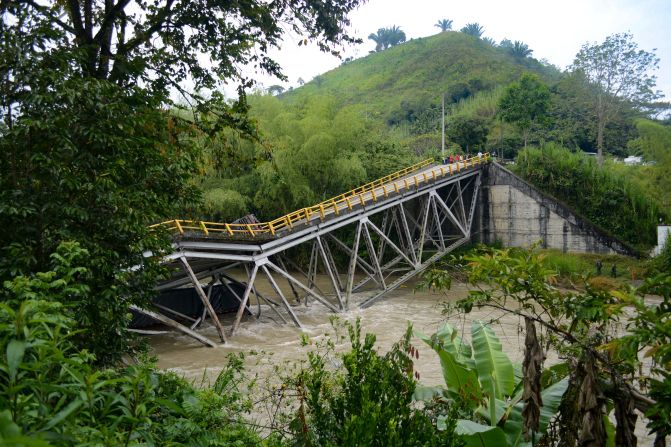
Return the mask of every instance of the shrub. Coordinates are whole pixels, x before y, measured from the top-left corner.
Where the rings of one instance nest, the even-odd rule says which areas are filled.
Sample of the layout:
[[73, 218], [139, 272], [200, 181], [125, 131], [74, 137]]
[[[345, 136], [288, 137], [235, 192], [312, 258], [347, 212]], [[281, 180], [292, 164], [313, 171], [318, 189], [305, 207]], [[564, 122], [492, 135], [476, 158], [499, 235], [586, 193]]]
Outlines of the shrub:
[[73, 341], [78, 332], [66, 306], [59, 302], [64, 294], [80, 292], [75, 277], [86, 270], [76, 266], [64, 267], [62, 262], [55, 271], [38, 273], [30, 277], [20, 276], [5, 284], [5, 288], [22, 295], [23, 300], [0, 302], [0, 351], [3, 355], [0, 365], [0, 439], [0, 445], [28, 445], [32, 446], [59, 445], [228, 445], [257, 446], [260, 442], [258, 436], [240, 423], [240, 415], [248, 409], [248, 403], [238, 389], [243, 360], [232, 356], [212, 389], [197, 390], [175, 374], [159, 372], [152, 364], [144, 363], [116, 369], [97, 369], [94, 355], [86, 351], [79, 351]]
[[445, 430], [439, 431], [426, 413], [413, 405], [413, 395], [416, 385], [413, 375], [412, 355], [415, 351], [409, 343], [411, 331], [385, 355], [381, 355], [374, 349], [375, 335], [367, 334], [362, 340], [359, 320], [353, 325], [348, 325], [351, 347], [350, 351], [342, 355], [343, 371], [332, 371], [328, 367], [324, 356], [317, 352], [309, 353], [309, 367], [298, 374], [290, 385], [297, 390], [300, 402], [298, 412], [291, 426], [295, 445], [339, 446], [344, 445], [373, 446], [461, 446], [459, 439], [454, 433], [456, 419], [445, 420]]
[[598, 167], [596, 161], [581, 153], [573, 153], [559, 146], [548, 144], [539, 149], [532, 148], [520, 151], [514, 169], [516, 173], [539, 188], [563, 202], [607, 232], [645, 251], [655, 244], [657, 222], [660, 217], [667, 217], [665, 212], [647, 192], [626, 177], [618, 174], [607, 165], [602, 168]]

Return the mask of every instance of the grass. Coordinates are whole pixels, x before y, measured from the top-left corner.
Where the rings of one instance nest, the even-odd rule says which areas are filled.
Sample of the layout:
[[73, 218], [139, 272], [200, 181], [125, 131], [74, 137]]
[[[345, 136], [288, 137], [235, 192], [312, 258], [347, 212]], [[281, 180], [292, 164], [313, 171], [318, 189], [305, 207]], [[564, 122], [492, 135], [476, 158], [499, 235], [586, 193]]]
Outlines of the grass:
[[[643, 278], [650, 270], [650, 261], [614, 254], [609, 255], [588, 253], [565, 253], [558, 250], [541, 250], [545, 257], [546, 264], [557, 271], [560, 279], [567, 280], [584, 275], [593, 275], [592, 280], [597, 287], [602, 284], [609, 286]], [[602, 263], [601, 274], [598, 274], [596, 266], [598, 260]], [[616, 273], [615, 282], [611, 276], [611, 269], [615, 265]]]
[[[354, 60], [319, 76], [299, 88], [283, 94], [281, 98], [290, 103], [299, 103], [312, 96], [328, 94], [339, 99], [340, 105], [361, 104], [370, 116], [384, 122], [393, 118], [404, 116], [411, 111], [418, 112], [432, 105], [440, 105], [442, 92], [449, 95], [464, 91], [473, 95], [479, 92], [487, 92], [496, 97], [496, 87], [516, 81], [523, 72], [534, 72], [549, 81], [559, 78], [559, 71], [530, 58], [520, 60], [511, 56], [504, 50], [490, 45], [483, 41], [459, 32], [446, 32], [424, 38], [414, 39], [398, 46]], [[456, 104], [456, 111], [460, 113], [475, 104]], [[492, 102], [491, 98], [487, 98], [486, 102]]]
[[637, 248], [640, 252], [645, 253], [656, 244], [656, 229], [659, 219], [669, 219], [669, 213], [657, 200], [656, 196], [651, 191], [622, 173], [617, 165], [608, 162], [604, 167], [597, 166], [596, 160], [581, 153], [573, 153], [566, 149], [553, 144], [547, 144], [540, 148], [529, 148], [520, 152], [513, 168], [516, 173], [537, 187], [573, 209], [609, 234]]

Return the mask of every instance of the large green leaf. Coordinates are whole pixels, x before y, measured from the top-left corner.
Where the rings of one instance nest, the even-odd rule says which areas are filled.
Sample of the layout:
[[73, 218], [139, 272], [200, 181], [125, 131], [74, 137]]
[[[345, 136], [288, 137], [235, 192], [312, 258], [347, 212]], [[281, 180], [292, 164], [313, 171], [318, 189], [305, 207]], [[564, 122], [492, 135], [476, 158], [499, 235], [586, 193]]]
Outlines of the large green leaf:
[[11, 380], [14, 380], [20, 365], [23, 359], [26, 348], [26, 342], [21, 340], [13, 339], [8, 343], [6, 350], [7, 362], [9, 375]]
[[458, 420], [455, 432], [462, 436], [465, 442], [467, 447], [503, 447], [507, 446], [506, 435], [499, 427], [486, 426], [469, 420]]
[[445, 345], [418, 332], [414, 334], [431, 347], [439, 356], [444, 377], [448, 393], [453, 396], [462, 398], [470, 407], [474, 407], [480, 402], [482, 395], [476, 372], [467, 365], [458, 360], [458, 355], [454, 348], [454, 345], [449, 343]]
[[[544, 434], [551, 419], [557, 412], [563, 396], [568, 386], [568, 378], [564, 378], [541, 392], [543, 403], [540, 415], [540, 425], [537, 440]], [[523, 422], [522, 413], [524, 406], [524, 402], [519, 402], [512, 407], [508, 419], [503, 427], [508, 439], [508, 445], [512, 447], [531, 447], [533, 443], [524, 441], [522, 433]]]
[[445, 323], [442, 328], [438, 330], [432, 338], [440, 343], [462, 363], [464, 363], [473, 369], [475, 367], [472, 358], [472, 351], [471, 346], [467, 343], [462, 341], [461, 337], [458, 336], [457, 332], [449, 323]]
[[[508, 406], [507, 402], [503, 401], [504, 400], [494, 399], [495, 407], [495, 422], [491, 425], [496, 425], [500, 419], [504, 416], [509, 407]], [[486, 400], [486, 405], [481, 406], [476, 409], [476, 414], [478, 415], [491, 424], [491, 420], [492, 414], [490, 406], [491, 400]]]
[[515, 386], [515, 377], [512, 362], [502, 350], [501, 343], [494, 333], [491, 328], [481, 322], [477, 321], [472, 323], [472, 333], [473, 355], [475, 362], [477, 374], [483, 389], [493, 394], [499, 400], [511, 395]]

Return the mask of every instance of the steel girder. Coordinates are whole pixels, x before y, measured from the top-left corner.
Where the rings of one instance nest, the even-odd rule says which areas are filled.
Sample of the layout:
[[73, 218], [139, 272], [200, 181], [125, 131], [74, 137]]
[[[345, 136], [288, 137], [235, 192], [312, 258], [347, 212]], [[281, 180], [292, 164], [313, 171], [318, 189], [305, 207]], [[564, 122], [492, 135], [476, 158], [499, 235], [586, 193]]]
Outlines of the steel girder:
[[[164, 259], [166, 264], [179, 265], [186, 274], [177, 275], [157, 286], [157, 290], [166, 290], [191, 284], [202, 291], [200, 281], [209, 278], [210, 287], [216, 283], [238, 282], [246, 288], [241, 296], [229, 289], [240, 303], [230, 334], [238, 329], [245, 311], [253, 315], [249, 300], [253, 294], [258, 307], [255, 317], [260, 316], [262, 301], [286, 323], [288, 316], [298, 328], [303, 327], [290, 302], [307, 304], [312, 300], [333, 313], [348, 310], [354, 293], [365, 295], [359, 306], [368, 307], [470, 239], [481, 176], [480, 168], [476, 168], [451, 177], [442, 178], [418, 188], [339, 215], [333, 219], [303, 228], [280, 238], [260, 244], [221, 242], [213, 240], [182, 239], [174, 243], [175, 252]], [[305, 245], [310, 255], [306, 272], [291, 259], [290, 252]], [[262, 295], [256, 288], [258, 281], [266, 281], [275, 296]], [[206, 309], [224, 342], [225, 336], [217, 316]], [[236, 280], [230, 273], [232, 269], [245, 269], [245, 280]], [[319, 271], [325, 274], [327, 286], [318, 287], [316, 278]], [[204, 314], [191, 328], [195, 327], [205, 319]], [[288, 288], [279, 285], [286, 282]]]

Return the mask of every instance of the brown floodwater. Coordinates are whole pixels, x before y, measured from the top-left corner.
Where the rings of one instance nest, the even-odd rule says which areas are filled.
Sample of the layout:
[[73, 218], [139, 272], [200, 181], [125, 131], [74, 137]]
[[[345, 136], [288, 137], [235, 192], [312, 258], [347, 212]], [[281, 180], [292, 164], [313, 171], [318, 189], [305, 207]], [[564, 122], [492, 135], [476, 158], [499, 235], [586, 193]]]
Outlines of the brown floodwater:
[[[358, 305], [372, 293], [353, 294], [349, 310], [336, 314], [310, 298], [308, 305], [302, 304], [291, 307], [303, 326], [302, 330], [295, 326], [284, 309], [279, 309], [289, 323], [285, 323], [267, 306], [261, 306], [262, 312], [259, 319], [245, 315], [239, 329], [226, 343], [214, 348], [206, 347], [193, 339], [179, 333], [173, 332], [150, 337], [150, 345], [160, 368], [173, 371], [191, 381], [198, 386], [212, 383], [226, 363], [229, 353], [246, 353], [246, 374], [260, 382], [278, 385], [277, 366], [283, 374], [306, 358], [307, 351], [316, 349], [315, 345], [335, 335], [332, 317], [351, 322], [361, 319], [362, 333], [372, 333], [376, 335], [378, 349], [382, 354], [403, 337], [409, 323], [416, 330], [428, 335], [434, 334], [446, 321], [453, 325], [464, 339], [470, 340], [471, 323], [476, 320], [490, 322], [494, 331], [501, 341], [503, 349], [513, 362], [522, 363], [524, 339], [522, 320], [500, 311], [488, 309], [475, 309], [469, 314], [447, 318], [443, 313], [444, 303], [453, 303], [469, 294], [469, 286], [463, 283], [455, 282], [446, 294], [417, 289], [412, 281], [390, 293], [369, 308], [361, 309]], [[413, 338], [413, 343], [420, 353], [414, 368], [420, 375], [422, 385], [444, 385], [439, 358], [434, 351], [417, 338]], [[653, 439], [645, 428], [646, 421], [642, 416], [637, 420], [636, 431], [640, 445], [651, 445]], [[197, 330], [214, 341], [219, 339], [213, 324], [208, 321]], [[255, 285], [260, 293], [278, 300], [268, 283], [258, 279]], [[225, 315], [220, 318], [225, 328], [232, 327], [234, 315]], [[328, 278], [321, 275], [316, 284], [323, 290], [328, 290]], [[288, 300], [292, 293], [287, 284], [277, 281]], [[256, 420], [268, 419], [261, 409], [253, 412]], [[550, 352], [545, 365], [559, 361], [556, 354]], [[336, 349], [341, 351], [347, 348], [347, 343], [340, 341]], [[310, 344], [306, 345], [300, 339], [309, 340]], [[257, 309], [255, 302], [252, 310]]]
[[[453, 302], [468, 295], [468, 287], [461, 283], [454, 283], [451, 289], [445, 294], [416, 289], [414, 283], [408, 283], [400, 288], [389, 293], [369, 308], [363, 309], [358, 306], [370, 293], [353, 294], [349, 310], [336, 315], [315, 300], [309, 300], [309, 304], [291, 306], [303, 326], [302, 330], [295, 326], [284, 309], [278, 309], [290, 323], [283, 323], [279, 317], [266, 306], [262, 306], [262, 313], [259, 319], [246, 315], [234, 336], [230, 337], [227, 343], [215, 348], [206, 347], [184, 335], [174, 332], [150, 337], [150, 342], [160, 368], [171, 370], [198, 383], [202, 378], [213, 380], [226, 363], [226, 356], [230, 353], [242, 352], [248, 354], [247, 367], [251, 373], [262, 376], [273, 373], [271, 366], [306, 358], [306, 352], [315, 346], [304, 346], [300, 338], [307, 338], [314, 344], [335, 333], [331, 320], [335, 315], [338, 319], [353, 322], [360, 318], [363, 332], [376, 334], [379, 352], [385, 352], [404, 335], [408, 324], [412, 324], [414, 329], [429, 335], [435, 332], [447, 321], [442, 311], [444, 303]], [[469, 339], [471, 321], [499, 319], [493, 326], [511, 360], [521, 362], [523, 338], [519, 331], [519, 319], [486, 310], [475, 310], [463, 318], [450, 318], [449, 322], [463, 332], [464, 338]], [[422, 382], [429, 385], [443, 384], [443, 380], [438, 355], [415, 337], [413, 343], [419, 350], [419, 358], [415, 364]], [[213, 340], [219, 340], [214, 326], [208, 323], [198, 331]], [[258, 291], [266, 296], [274, 296], [269, 286], [262, 281], [257, 281]], [[221, 317], [224, 327], [231, 328], [234, 315], [226, 315]], [[328, 290], [327, 277], [319, 277], [317, 283], [322, 290]], [[290, 297], [291, 291], [285, 284], [280, 284], [286, 297]]]

